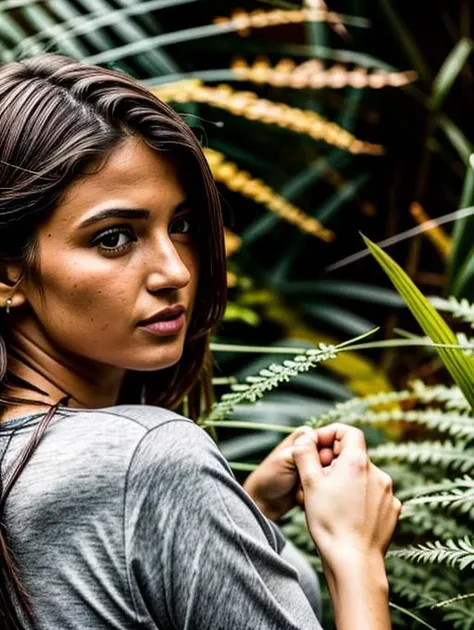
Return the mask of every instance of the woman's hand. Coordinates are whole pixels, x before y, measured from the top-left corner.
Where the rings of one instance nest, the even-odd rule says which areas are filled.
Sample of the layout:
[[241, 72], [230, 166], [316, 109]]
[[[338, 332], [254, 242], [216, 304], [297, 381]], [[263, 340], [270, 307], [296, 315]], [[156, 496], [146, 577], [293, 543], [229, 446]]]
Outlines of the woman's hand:
[[293, 454], [294, 441], [305, 435], [311, 440], [316, 440], [316, 431], [307, 426], [302, 426], [297, 429], [277, 446], [246, 479], [242, 485], [268, 519], [276, 521], [297, 504], [301, 504], [303, 497]]
[[359, 627], [368, 630], [389, 630], [391, 626], [388, 603], [388, 583], [383, 558], [399, 517], [401, 504], [393, 495], [391, 478], [372, 464], [368, 457], [364, 436], [361, 431], [343, 424], [332, 424], [317, 430], [301, 427], [280, 444], [247, 479], [244, 486], [267, 516], [276, 520], [296, 503], [303, 504], [309, 531], [320, 553], [334, 609], [336, 625], [339, 630], [352, 630]]
[[327, 439], [320, 444], [318, 440], [319, 429], [312, 429], [308, 426], [299, 427], [276, 447], [270, 453], [246, 479], [243, 486], [267, 518], [274, 521], [278, 520], [292, 508], [296, 505], [303, 505], [303, 492], [293, 454], [293, 448], [296, 440], [303, 436], [308, 436], [315, 444], [318, 450], [318, 455], [321, 466], [325, 467], [329, 466], [335, 457], [332, 448]]
[[333, 424], [318, 430], [317, 439], [320, 454], [326, 450], [333, 455], [329, 466], [323, 467], [314, 440], [298, 440], [293, 447], [293, 454], [303, 488], [305, 513], [309, 531], [320, 553], [332, 601], [338, 630], [352, 630], [357, 627], [366, 630], [390, 630], [391, 626], [388, 601], [388, 583], [384, 562], [384, 555], [394, 531], [400, 512], [401, 504], [393, 495], [391, 478], [372, 464], [368, 457], [363, 433], [359, 430], [342, 424]]
[[400, 501], [393, 496], [391, 478], [372, 464], [368, 457], [364, 436], [361, 430], [341, 424], [334, 424], [317, 430], [317, 441], [320, 453], [326, 449], [334, 455], [328, 467], [323, 466], [314, 440], [301, 437], [293, 445], [293, 455], [303, 489], [305, 514], [309, 530], [327, 567], [336, 569], [350, 564], [351, 560], [361, 560], [374, 559], [377, 564], [383, 557], [393, 534], [401, 509]]

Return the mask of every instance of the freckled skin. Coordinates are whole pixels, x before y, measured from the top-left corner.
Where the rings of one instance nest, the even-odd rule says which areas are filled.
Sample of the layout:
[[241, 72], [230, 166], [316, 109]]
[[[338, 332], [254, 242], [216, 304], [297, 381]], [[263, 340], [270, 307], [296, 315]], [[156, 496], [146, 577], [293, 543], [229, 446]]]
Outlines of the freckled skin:
[[[71, 367], [86, 378], [106, 378], [107, 370], [120, 374], [129, 369], [144, 371], [160, 369], [173, 365], [180, 359], [196, 293], [198, 270], [197, 254], [191, 234], [172, 230], [174, 209], [186, 196], [175, 168], [138, 139], [130, 138], [115, 149], [97, 173], [97, 165], [68, 188], [62, 203], [38, 232], [40, 271], [45, 298], [43, 302], [36, 286], [22, 283], [21, 288], [28, 302], [16, 310], [14, 327], [56, 361]], [[178, 303], [186, 307], [186, 325], [176, 336], [159, 337], [137, 327], [137, 323], [163, 309]], [[101, 253], [96, 246], [89, 244], [96, 234], [117, 226], [130, 227], [138, 240], [133, 241], [128, 234], [116, 238], [113, 243], [130, 243], [127, 249], [112, 256]], [[152, 215], [147, 219], [107, 219], [83, 229], [77, 227], [85, 219], [107, 208], [146, 208]], [[101, 239], [110, 247], [110, 240]]]

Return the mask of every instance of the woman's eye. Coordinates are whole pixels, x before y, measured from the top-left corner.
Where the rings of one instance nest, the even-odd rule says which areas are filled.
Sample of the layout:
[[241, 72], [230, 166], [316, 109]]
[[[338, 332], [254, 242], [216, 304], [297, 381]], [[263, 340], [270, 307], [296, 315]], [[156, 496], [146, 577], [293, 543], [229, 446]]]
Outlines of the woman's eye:
[[175, 218], [172, 223], [170, 228], [170, 232], [182, 234], [186, 234], [192, 231], [192, 224], [191, 219], [188, 214], [188, 216], [184, 216]]
[[136, 239], [131, 231], [126, 228], [113, 228], [103, 233], [94, 240], [93, 245], [98, 247], [99, 251], [106, 253], [117, 253], [127, 248], [132, 241], [136, 241]]

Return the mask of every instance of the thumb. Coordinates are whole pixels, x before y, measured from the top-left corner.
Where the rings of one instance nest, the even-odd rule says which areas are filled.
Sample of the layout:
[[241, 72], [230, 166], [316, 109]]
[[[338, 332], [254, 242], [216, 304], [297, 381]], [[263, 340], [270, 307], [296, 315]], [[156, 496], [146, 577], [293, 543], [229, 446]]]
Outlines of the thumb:
[[322, 468], [315, 441], [308, 435], [302, 435], [294, 442], [293, 449], [293, 458], [304, 490], [310, 487], [323, 476]]

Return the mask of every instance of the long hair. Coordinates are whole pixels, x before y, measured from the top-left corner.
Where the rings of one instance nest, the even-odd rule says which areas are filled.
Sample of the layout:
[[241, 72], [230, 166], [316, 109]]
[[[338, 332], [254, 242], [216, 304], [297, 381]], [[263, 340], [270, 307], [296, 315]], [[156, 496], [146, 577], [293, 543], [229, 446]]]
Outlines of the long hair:
[[[189, 415], [194, 419], [211, 403], [211, 366], [209, 350], [209, 333], [222, 316], [226, 297], [225, 258], [220, 204], [216, 186], [198, 140], [176, 112], [131, 78], [119, 72], [87, 65], [64, 56], [45, 54], [19, 62], [10, 63], [0, 68], [0, 271], [5, 282], [7, 264], [19, 264], [22, 271], [18, 283], [25, 277], [34, 281], [41, 290], [37, 243], [35, 237], [38, 227], [59, 205], [68, 186], [84, 173], [85, 167], [104, 157], [131, 135], [141, 138], [149, 147], [172, 160], [183, 177], [188, 194], [197, 213], [198, 231], [199, 278], [196, 298], [181, 359], [175, 366], [151, 372], [127, 371], [117, 402], [156, 405], [174, 409], [187, 397]], [[54, 412], [55, 404], [6, 479], [0, 479], [0, 626], [6, 630], [19, 630], [23, 613], [32, 619], [32, 611], [14, 563], [3, 515], [6, 499], [14, 482], [27, 462]], [[8, 370], [8, 316], [0, 310], [0, 402], [14, 404], [21, 401], [5, 394], [15, 377]], [[14, 600], [18, 603], [22, 612], [15, 609]]]

